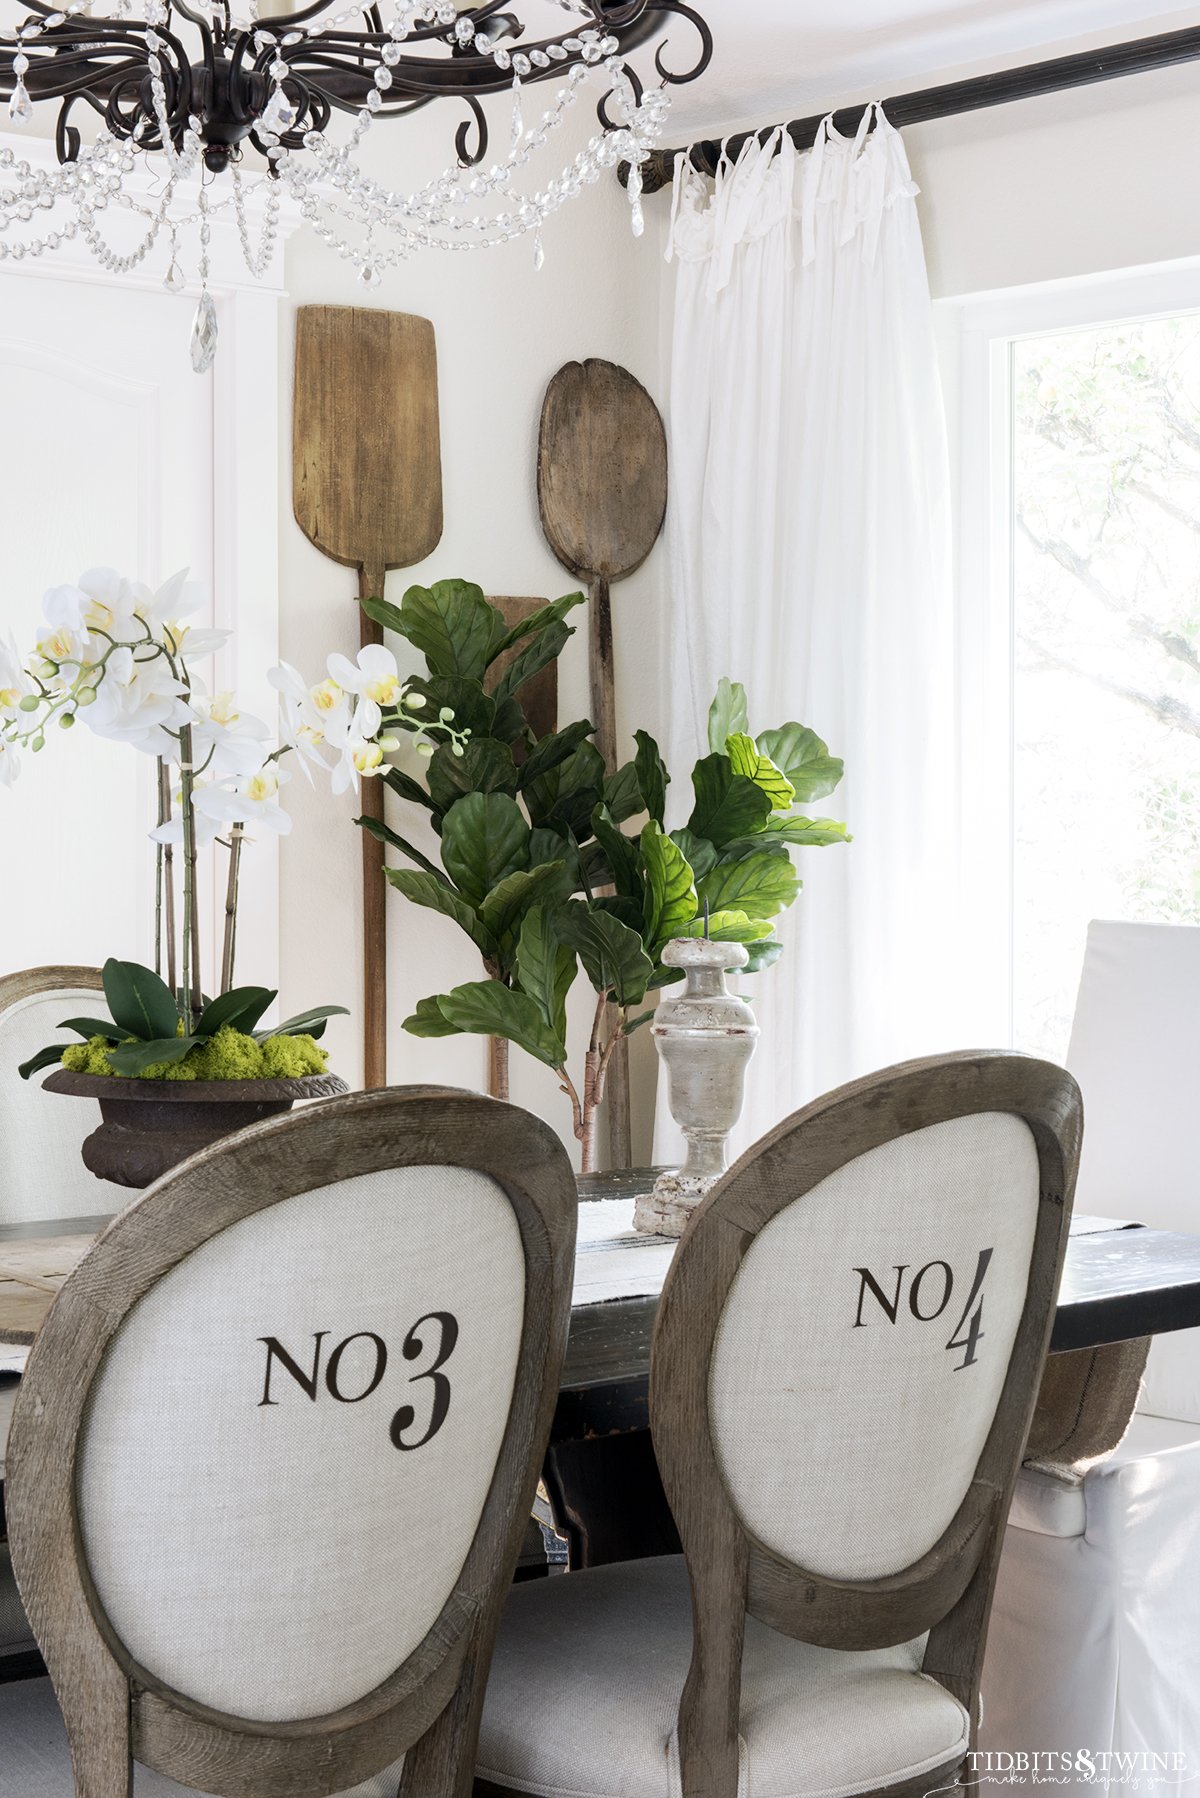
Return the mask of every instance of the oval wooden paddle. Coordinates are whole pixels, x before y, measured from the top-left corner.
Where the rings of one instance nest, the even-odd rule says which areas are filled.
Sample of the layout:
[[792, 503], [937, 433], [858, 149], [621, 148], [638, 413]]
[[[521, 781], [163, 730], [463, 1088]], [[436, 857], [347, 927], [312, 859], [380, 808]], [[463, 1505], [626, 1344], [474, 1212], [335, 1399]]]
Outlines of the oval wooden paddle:
[[554, 555], [571, 574], [589, 585], [591, 703], [597, 744], [610, 770], [616, 765], [615, 690], [610, 586], [634, 573], [647, 559], [661, 533], [666, 511], [668, 479], [666, 437], [662, 419], [650, 395], [629, 371], [604, 360], [567, 364], [552, 378], [543, 404], [538, 453], [538, 495], [543, 530]]
[[[443, 519], [436, 348], [433, 324], [424, 318], [381, 310], [313, 305], [297, 309], [293, 435], [293, 507], [299, 528], [325, 556], [359, 570], [359, 599], [382, 597], [387, 570], [412, 566], [430, 555], [442, 537]], [[364, 957], [363, 970], [364, 1083], [367, 1088], [384, 1086], [387, 1080], [386, 897], [383, 844], [364, 829], [362, 837]], [[362, 814], [383, 821], [385, 788], [381, 778], [362, 781]], [[382, 630], [360, 612], [362, 645], [382, 642]]]
[[[596, 726], [596, 743], [610, 772], [617, 766], [613, 630], [610, 587], [635, 572], [649, 556], [663, 528], [668, 492], [667, 443], [662, 419], [650, 395], [629, 371], [605, 360], [566, 364], [552, 379], [544, 400], [537, 457], [539, 505], [544, 534], [558, 561], [589, 587], [591, 716]], [[611, 1160], [615, 1167], [629, 1167], [631, 1159], [627, 1044], [622, 1044], [609, 1069], [608, 1102]]]

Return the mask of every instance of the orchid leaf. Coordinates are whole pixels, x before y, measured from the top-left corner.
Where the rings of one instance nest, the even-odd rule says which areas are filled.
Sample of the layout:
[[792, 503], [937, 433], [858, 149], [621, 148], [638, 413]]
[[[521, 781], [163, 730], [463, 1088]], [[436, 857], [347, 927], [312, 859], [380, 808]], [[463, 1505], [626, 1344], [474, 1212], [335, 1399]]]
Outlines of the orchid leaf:
[[278, 995], [276, 990], [259, 987], [244, 987], [231, 990], [219, 996], [204, 1009], [195, 1025], [195, 1035], [209, 1039], [222, 1027], [231, 1026], [246, 1034], [253, 1034], [264, 1013]]
[[101, 1020], [83, 1017], [63, 1020], [58, 1027], [74, 1030], [87, 1041], [96, 1036], [101, 1036], [114, 1043], [122, 1041], [122, 1034], [116, 1027], [111, 1019]]
[[47, 1067], [60, 1063], [64, 1050], [71, 1045], [62, 1044], [46, 1046], [19, 1066], [18, 1071], [21, 1078], [27, 1080], [34, 1074]]
[[290, 1018], [279, 1024], [253, 1033], [257, 1041], [265, 1041], [275, 1036], [308, 1034], [317, 1040], [324, 1035], [328, 1019], [337, 1015], [350, 1016], [348, 1008], [338, 1005], [314, 1008]]
[[160, 1063], [172, 1063], [182, 1060], [191, 1049], [205, 1040], [196, 1035], [183, 1035], [122, 1045], [108, 1052], [108, 1061], [117, 1073], [126, 1076], [140, 1075], [147, 1067]]
[[147, 1042], [172, 1037], [178, 1024], [180, 1013], [172, 992], [155, 972], [141, 965], [109, 958], [102, 969], [103, 989], [113, 1020], [122, 1034]]

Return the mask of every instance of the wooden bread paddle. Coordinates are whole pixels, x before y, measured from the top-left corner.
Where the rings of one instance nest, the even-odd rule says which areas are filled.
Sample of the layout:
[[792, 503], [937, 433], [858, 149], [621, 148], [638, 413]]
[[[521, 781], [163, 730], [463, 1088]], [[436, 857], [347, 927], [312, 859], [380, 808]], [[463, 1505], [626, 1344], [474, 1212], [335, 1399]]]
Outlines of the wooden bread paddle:
[[[381, 310], [313, 305], [297, 309], [293, 435], [293, 509], [298, 525], [311, 542], [334, 561], [359, 569], [359, 599], [383, 596], [386, 571], [415, 565], [431, 554], [442, 536], [443, 519], [436, 348], [433, 324], [424, 318]], [[363, 968], [364, 1083], [369, 1089], [387, 1084], [386, 893], [383, 844], [364, 829], [362, 837], [364, 959]], [[385, 788], [379, 778], [362, 780], [362, 814], [383, 821]], [[382, 630], [360, 612], [362, 646], [382, 642]]]
[[[551, 381], [543, 405], [538, 456], [538, 493], [543, 532], [559, 562], [589, 586], [591, 710], [597, 745], [610, 772], [617, 766], [613, 632], [610, 587], [635, 572], [648, 558], [662, 530], [667, 502], [668, 474], [666, 437], [662, 419], [650, 395], [628, 370], [600, 359], [565, 365]], [[629, 1166], [631, 1157], [627, 1050], [624, 1043], [612, 1062], [608, 1082], [611, 1159], [615, 1167]]]

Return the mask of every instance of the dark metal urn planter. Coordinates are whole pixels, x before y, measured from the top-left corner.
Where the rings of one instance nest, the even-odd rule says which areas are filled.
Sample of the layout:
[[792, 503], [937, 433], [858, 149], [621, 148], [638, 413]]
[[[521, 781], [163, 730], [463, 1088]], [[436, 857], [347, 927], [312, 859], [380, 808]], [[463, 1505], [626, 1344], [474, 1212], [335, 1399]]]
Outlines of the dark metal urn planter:
[[82, 1160], [97, 1178], [140, 1190], [198, 1151], [262, 1119], [288, 1112], [296, 1101], [338, 1096], [350, 1090], [340, 1077], [330, 1074], [260, 1080], [187, 1082], [108, 1077], [61, 1070], [45, 1079], [45, 1090], [99, 1101], [102, 1122], [82, 1143]]

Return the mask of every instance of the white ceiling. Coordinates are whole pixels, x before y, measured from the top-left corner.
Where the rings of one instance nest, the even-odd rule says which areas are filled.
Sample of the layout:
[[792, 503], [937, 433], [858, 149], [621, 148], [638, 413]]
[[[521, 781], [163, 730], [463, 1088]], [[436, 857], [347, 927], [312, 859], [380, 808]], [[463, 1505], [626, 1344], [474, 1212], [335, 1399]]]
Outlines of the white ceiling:
[[[1172, 11], [1165, 0], [691, 0], [708, 19], [717, 42], [716, 58], [702, 81], [675, 93], [671, 135], [700, 136], [730, 124], [808, 115], [844, 98], [869, 92], [881, 98], [935, 82], [941, 74], [979, 62], [1032, 62], [1081, 40], [1113, 41], [1200, 23], [1200, 6]], [[683, 23], [672, 24], [666, 37], [678, 40], [678, 61], [691, 50], [692, 35]]]

